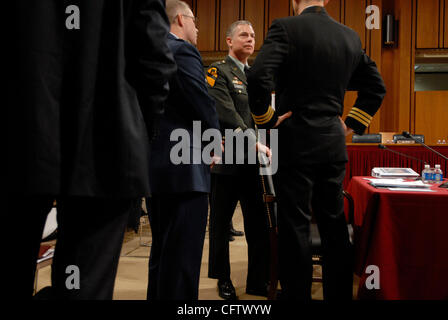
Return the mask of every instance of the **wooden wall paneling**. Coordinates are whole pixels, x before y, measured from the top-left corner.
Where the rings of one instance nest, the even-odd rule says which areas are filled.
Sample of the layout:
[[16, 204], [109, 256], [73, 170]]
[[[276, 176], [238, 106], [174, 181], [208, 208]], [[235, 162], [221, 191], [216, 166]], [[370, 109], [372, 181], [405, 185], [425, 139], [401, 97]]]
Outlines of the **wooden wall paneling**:
[[387, 92], [382, 104], [381, 111], [381, 131], [386, 132], [394, 132], [398, 126], [398, 116], [397, 118], [398, 110], [398, 94], [397, 92], [398, 84], [399, 64], [395, 62], [394, 58], [396, 53], [391, 49], [383, 50], [381, 64], [382, 62], [382, 70], [381, 74], [385, 82]]
[[444, 5], [444, 13], [445, 11], [443, 22], [444, 20], [444, 48], [448, 49], [448, 0], [445, 0]]
[[[382, 48], [381, 61], [381, 73], [385, 83], [387, 92], [381, 108], [381, 123], [380, 127], [382, 132], [394, 132], [396, 128], [396, 123], [395, 110], [398, 104], [397, 91], [396, 89], [398, 69], [399, 65], [395, 63], [394, 58], [398, 53], [398, 49], [389, 47]], [[382, 18], [387, 14], [394, 14], [395, 18], [399, 18], [396, 13], [394, 1], [389, 1], [387, 0], [382, 2]]]
[[[354, 105], [356, 101], [358, 93], [353, 91], [346, 91], [345, 97], [344, 100], [344, 107], [343, 114], [342, 118], [345, 120], [348, 114]], [[352, 139], [352, 135], [348, 135], [345, 142], [350, 143]]]
[[194, 2], [193, 0], [182, 0], [184, 1], [188, 4], [194, 13], [195, 13]]
[[269, 12], [268, 16], [269, 26], [271, 25], [273, 20], [280, 18], [289, 16], [290, 12], [290, 6], [291, 0], [268, 0], [269, 4]]
[[264, 32], [265, 30], [263, 39], [265, 39], [267, 33], [270, 26], [269, 19], [269, 5], [270, 0], [265, 0], [264, 3], [264, 27], [265, 25]]
[[212, 0], [196, 0], [196, 15], [199, 20], [198, 26], [199, 31], [198, 38], [198, 44], [197, 46], [200, 51], [215, 51], [216, 47], [217, 31], [217, 21], [219, 21], [219, 17], [217, 13], [216, 1]]
[[408, 131], [412, 132], [414, 124], [414, 86], [415, 26], [415, 22], [416, 0], [396, 0], [392, 4], [387, 0], [382, 2], [385, 8], [383, 13], [393, 13], [395, 17], [399, 22], [399, 31], [397, 47], [382, 49], [382, 72], [386, 85], [387, 92], [381, 111], [381, 131], [394, 132]]
[[444, 46], [444, 28], [445, 22], [444, 24], [445, 6], [445, 0], [440, 0], [439, 5], [439, 48], [443, 48]]
[[327, 4], [326, 9], [329, 15], [334, 19], [339, 22], [341, 22], [341, 0], [332, 0]]
[[[416, 117], [415, 108], [415, 61], [417, 37], [417, 0], [407, 0], [412, 2], [411, 22], [411, 26], [410, 30], [411, 34], [410, 55], [410, 64], [409, 68], [410, 88], [408, 97], [410, 97], [409, 105], [409, 130], [406, 131], [415, 132], [415, 121]], [[400, 106], [403, 116], [405, 112], [404, 105]], [[400, 91], [400, 95], [402, 94]]]
[[226, 32], [231, 23], [235, 21], [240, 19], [240, 0], [220, 0], [220, 11], [219, 34], [219, 42], [218, 40], [219, 45], [218, 50], [221, 51], [227, 51], [228, 47], [226, 43]]
[[415, 106], [416, 110], [416, 119], [415, 134], [425, 134], [425, 143], [430, 144], [437, 144], [438, 139], [443, 139], [448, 140], [448, 91], [424, 91], [420, 92], [416, 92], [416, 102]]
[[366, 34], [367, 36], [365, 23], [366, 19], [366, 13], [365, 13], [367, 5], [367, 0], [345, 0], [345, 5], [344, 9], [345, 13], [345, 19], [344, 24], [356, 31], [359, 35], [364, 49], [366, 49]]
[[[380, 29], [367, 30], [369, 42], [368, 44], [369, 54], [371, 58], [375, 62], [380, 73], [381, 73], [382, 69], [381, 67], [382, 63], [382, 21], [380, 21]], [[371, 124], [369, 128], [369, 133], [377, 133], [381, 131], [381, 123], [382, 109], [381, 107], [374, 117]], [[380, 13], [382, 12], [382, 6], [383, 0], [370, 0], [367, 5], [375, 5], [379, 7]]]
[[439, 48], [439, 29], [440, 17], [439, 12], [440, 0], [417, 0], [417, 22], [416, 20], [417, 32], [416, 36], [417, 38], [416, 47], [420, 49], [429, 48]]
[[244, 19], [250, 21], [254, 27], [255, 35], [255, 42], [256, 40], [255, 50], [259, 50], [263, 43], [265, 31], [264, 14], [265, 13], [264, 8], [264, 0], [245, 0], [244, 15]]
[[399, 132], [406, 130], [411, 132], [414, 121], [411, 121], [414, 114], [414, 77], [415, 53], [416, 13], [416, 0], [396, 0], [399, 14], [400, 27], [399, 30], [399, 42], [398, 49], [399, 53], [395, 62], [399, 64], [398, 73], [398, 85], [396, 88], [398, 96], [398, 109], [395, 116], [398, 117], [398, 127], [396, 131]]

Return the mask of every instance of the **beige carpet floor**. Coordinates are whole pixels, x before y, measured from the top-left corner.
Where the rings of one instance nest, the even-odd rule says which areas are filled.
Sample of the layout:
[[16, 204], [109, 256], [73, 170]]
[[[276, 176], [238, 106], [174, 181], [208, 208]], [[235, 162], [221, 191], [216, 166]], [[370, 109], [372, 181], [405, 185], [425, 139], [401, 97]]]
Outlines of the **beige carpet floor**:
[[[141, 232], [137, 234], [132, 231], [126, 232], [119, 264], [114, 293], [114, 300], [142, 300], [146, 299], [146, 294], [148, 275], [148, 265], [151, 237], [149, 225], [146, 218], [142, 218], [142, 228]], [[244, 237], [236, 237], [234, 242], [230, 242], [231, 278], [236, 290], [237, 295], [240, 300], [264, 300], [267, 298], [249, 295], [245, 293], [245, 281], [247, 273], [247, 245]], [[217, 280], [207, 278], [209, 242], [208, 239], [208, 228], [207, 230], [202, 260], [199, 295], [199, 300], [216, 300], [221, 299], [218, 294], [217, 287]], [[47, 266], [37, 271], [37, 290], [50, 285], [51, 266]], [[233, 219], [235, 229], [240, 230], [244, 230], [243, 225], [243, 221], [240, 207], [238, 206]], [[322, 300], [323, 296], [321, 283], [313, 283], [312, 290], [312, 298], [315, 300]], [[320, 267], [316, 266], [314, 271], [316, 276], [321, 274]], [[354, 295], [358, 285], [358, 280], [355, 276], [354, 287]]]

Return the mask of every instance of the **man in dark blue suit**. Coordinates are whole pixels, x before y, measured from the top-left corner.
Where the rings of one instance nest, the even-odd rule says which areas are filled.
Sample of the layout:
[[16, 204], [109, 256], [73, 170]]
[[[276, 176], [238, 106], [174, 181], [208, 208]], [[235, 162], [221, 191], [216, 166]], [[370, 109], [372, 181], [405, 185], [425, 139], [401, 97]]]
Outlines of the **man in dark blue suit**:
[[[203, 245], [205, 236], [208, 208], [208, 194], [210, 190], [210, 167], [202, 161], [174, 164], [170, 156], [174, 147], [178, 142], [169, 140], [173, 131], [181, 129], [188, 133], [189, 137], [193, 137], [193, 122], [199, 120], [203, 131], [211, 128], [219, 130], [219, 123], [213, 99], [208, 95], [200, 52], [195, 48], [198, 30], [195, 25], [195, 18], [189, 6], [184, 2], [176, 0], [167, 0], [167, 12], [171, 25], [171, 32], [168, 36], [168, 44], [174, 56], [178, 70], [170, 82], [170, 94], [166, 104], [165, 113], [160, 117], [159, 137], [154, 141], [151, 162], [150, 176], [152, 195], [148, 201], [153, 240], [149, 268], [148, 299], [193, 300], [198, 298], [199, 279]], [[193, 154], [202, 153], [201, 143], [196, 147], [194, 143], [186, 148]]]
[[[124, 232], [129, 214], [140, 200], [150, 194], [148, 178], [148, 157], [151, 151], [149, 140], [158, 114], [163, 112], [163, 104], [168, 95], [168, 80], [176, 72], [175, 63], [165, 40], [169, 30], [165, 9], [164, 0], [44, 0], [17, 0], [10, 3], [11, 27], [7, 77], [6, 104], [2, 104], [3, 117], [7, 134], [2, 136], [3, 155], [7, 156], [7, 165], [2, 167], [1, 181], [7, 186], [6, 201], [2, 201], [3, 226], [14, 226], [20, 221], [20, 236], [14, 240], [16, 249], [8, 251], [10, 262], [7, 279], [2, 284], [11, 299], [18, 300], [32, 297], [38, 253], [46, 218], [56, 200], [58, 225], [56, 249], [52, 266], [52, 289], [43, 291], [58, 299], [81, 300], [112, 299]], [[73, 19], [81, 24], [72, 28], [69, 23]], [[79, 14], [66, 14], [70, 10]]]

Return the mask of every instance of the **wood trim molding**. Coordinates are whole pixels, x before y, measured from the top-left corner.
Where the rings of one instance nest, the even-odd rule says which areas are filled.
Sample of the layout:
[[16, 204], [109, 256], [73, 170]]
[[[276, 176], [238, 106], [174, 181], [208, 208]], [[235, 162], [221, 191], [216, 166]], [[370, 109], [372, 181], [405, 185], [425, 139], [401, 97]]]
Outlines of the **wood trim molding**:
[[[204, 67], [208, 67], [209, 66], [213, 63], [219, 61], [225, 60], [226, 59], [228, 55], [228, 51], [208, 51], [206, 52], [201, 52], [201, 54], [203, 62]], [[250, 65], [252, 65], [259, 51], [256, 51], [250, 58], [249, 56], [248, 63]]]

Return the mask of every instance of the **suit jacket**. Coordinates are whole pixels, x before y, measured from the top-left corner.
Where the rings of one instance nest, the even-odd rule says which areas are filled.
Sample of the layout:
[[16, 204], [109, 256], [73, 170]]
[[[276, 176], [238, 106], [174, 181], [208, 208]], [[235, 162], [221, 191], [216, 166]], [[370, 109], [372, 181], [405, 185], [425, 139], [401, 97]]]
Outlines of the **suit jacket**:
[[[218, 113], [221, 132], [225, 139], [225, 129], [231, 129], [239, 135], [249, 129], [255, 130], [255, 126], [250, 112], [247, 91], [247, 79], [245, 74], [229, 56], [224, 60], [219, 62], [213, 63], [207, 71], [207, 85], [209, 94], [213, 97], [216, 103], [216, 108]], [[236, 164], [236, 145], [234, 140], [234, 147], [232, 151], [234, 154], [233, 158], [234, 164], [221, 164], [213, 166], [212, 173], [238, 175], [244, 173], [247, 169], [246, 165]], [[256, 142], [256, 135], [250, 135], [251, 139], [247, 144], [253, 147]], [[243, 160], [247, 163], [247, 146], [245, 147]], [[230, 150], [224, 150], [223, 159], [225, 159], [225, 153]]]
[[[156, 114], [163, 112], [162, 104], [168, 94], [168, 80], [175, 70], [175, 64], [165, 40], [169, 30], [163, 0], [76, 0], [72, 1], [50, 0], [16, 0], [13, 5], [15, 39], [12, 49], [14, 56], [10, 62], [13, 66], [6, 109], [8, 137], [7, 150], [10, 191], [17, 193], [80, 196], [113, 197], [141, 197], [149, 194], [148, 168], [149, 147], [145, 116], [149, 122]], [[65, 13], [68, 5], [77, 5], [80, 13], [80, 29], [70, 29], [65, 26], [72, 13]]]
[[[208, 95], [202, 61], [199, 51], [192, 44], [168, 34], [168, 43], [177, 64], [177, 72], [170, 82], [170, 93], [165, 106], [165, 112], [160, 119], [159, 135], [153, 143], [152, 148], [150, 175], [151, 186], [153, 193], [208, 192], [210, 191], [210, 170], [209, 165], [202, 162], [193, 165], [193, 154], [202, 154], [202, 144], [193, 144], [193, 121], [201, 121], [201, 134], [206, 130], [211, 128], [219, 130], [219, 123], [213, 99]], [[190, 158], [189, 163], [175, 165], [170, 157], [171, 150], [182, 141], [169, 141], [171, 134], [175, 129], [182, 129], [188, 132], [189, 141], [183, 141], [190, 152]]]
[[[284, 164], [337, 162], [347, 160], [344, 131], [338, 117], [343, 115], [343, 106], [345, 91], [351, 89], [358, 91], [358, 97], [346, 120], [346, 124], [358, 134], [362, 134], [381, 104], [385, 94], [385, 86], [375, 64], [363, 51], [360, 39], [356, 32], [332, 19], [323, 7], [316, 6], [305, 9], [300, 16], [278, 19], [273, 22], [263, 46], [248, 74], [248, 87], [250, 106], [257, 126], [271, 128], [277, 122], [277, 115], [292, 111], [292, 117], [283, 122], [279, 128], [279, 162]], [[278, 111], [274, 111], [269, 105], [271, 92], [275, 87]]]

